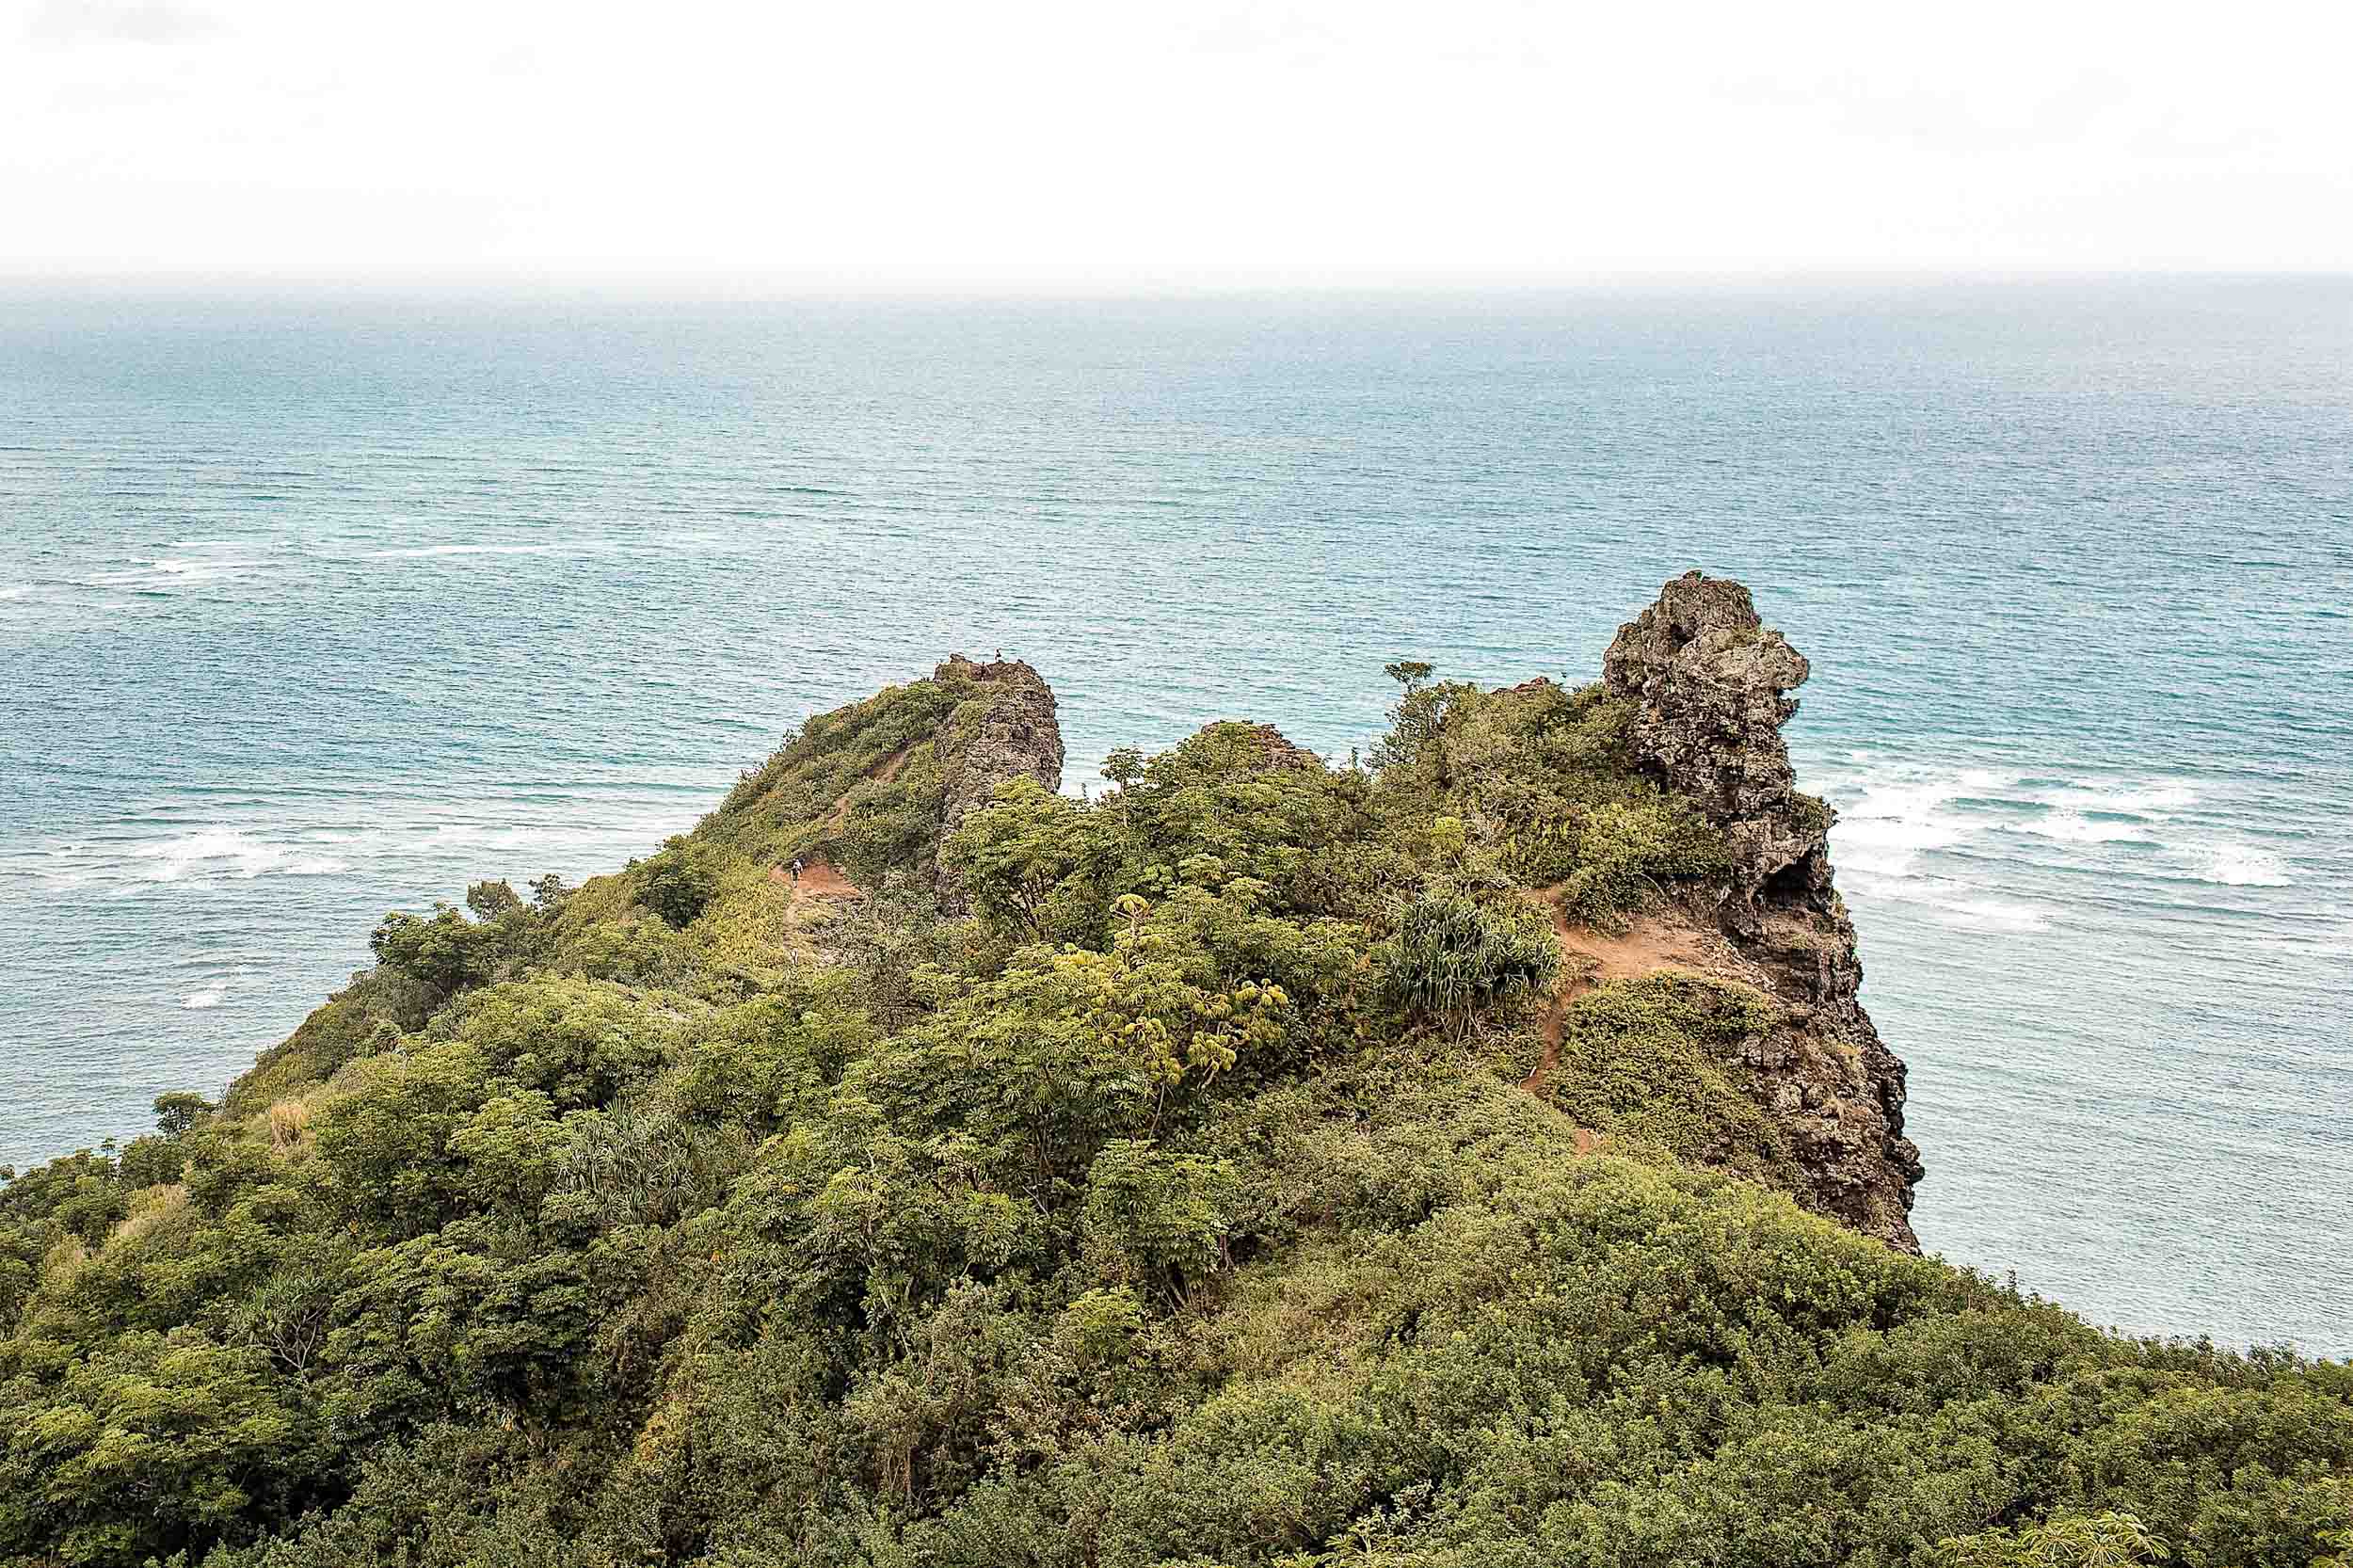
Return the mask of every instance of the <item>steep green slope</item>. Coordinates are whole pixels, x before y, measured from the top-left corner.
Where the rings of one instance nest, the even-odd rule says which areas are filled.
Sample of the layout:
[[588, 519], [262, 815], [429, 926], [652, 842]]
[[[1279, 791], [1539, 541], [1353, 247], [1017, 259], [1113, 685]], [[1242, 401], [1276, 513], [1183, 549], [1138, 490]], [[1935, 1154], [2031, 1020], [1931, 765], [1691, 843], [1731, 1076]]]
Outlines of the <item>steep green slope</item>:
[[1595, 686], [1485, 692], [1402, 664], [1395, 728], [1365, 767], [1328, 768], [1261, 726], [1217, 723], [1160, 757], [1117, 754], [1096, 799], [1064, 798], [1051, 694], [1026, 665], [963, 662], [808, 723], [691, 834], [584, 888], [477, 886], [459, 909], [386, 920], [377, 959], [214, 1106], [168, 1096], [156, 1135], [27, 1173], [0, 1192], [0, 1562], [47, 1563], [1144, 1565], [2314, 1563], [2347, 1525], [2353, 1376], [2345, 1366], [2121, 1338], [1911, 1250], [1902, 1071], [1857, 1004], [1852, 934], [1829, 877], [1826, 808], [1796, 792], [1778, 734], [1805, 665], [1729, 585], [1688, 577], [1625, 630]]

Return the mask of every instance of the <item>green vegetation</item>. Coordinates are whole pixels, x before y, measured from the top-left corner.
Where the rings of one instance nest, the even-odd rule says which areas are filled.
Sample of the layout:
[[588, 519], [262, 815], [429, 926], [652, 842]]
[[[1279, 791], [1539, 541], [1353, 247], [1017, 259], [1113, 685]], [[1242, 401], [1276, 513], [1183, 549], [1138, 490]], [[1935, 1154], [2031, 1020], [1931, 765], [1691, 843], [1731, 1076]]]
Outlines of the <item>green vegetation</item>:
[[[1800, 1208], [1757, 1048], [1785, 1031], [1783, 1004], [1732, 983], [1670, 973], [1598, 986], [1572, 1001], [1541, 1094], [1518, 1086], [1563, 964], [1536, 895], [1606, 927], [1722, 865], [1709, 824], [1632, 774], [1619, 704], [1543, 684], [1491, 695], [1403, 663], [1396, 727], [1366, 770], [1281, 766], [1251, 726], [1215, 725], [1158, 758], [1122, 752], [1091, 804], [1015, 782], [968, 817], [945, 854], [972, 913], [942, 911], [933, 864], [946, 781], [991, 698], [951, 674], [812, 720], [689, 836], [584, 887], [478, 885], [457, 907], [384, 920], [376, 958], [225, 1096], [165, 1096], [153, 1135], [57, 1160], [0, 1188], [0, 1565], [590, 1564], [1507, 1568], [1521, 1564], [2312, 1564], [2343, 1545], [2353, 1453], [2353, 1369], [2108, 1335], [1980, 1277], [1887, 1249]], [[813, 910], [768, 873], [793, 856], [824, 856], [869, 896]], [[1577, 1154], [1579, 1127], [1609, 1134], [1606, 1154]]]
[[1550, 932], [1525, 912], [1492, 910], [1459, 893], [1433, 889], [1415, 898], [1400, 914], [1397, 932], [1374, 951], [1397, 999], [1409, 1013], [1450, 1023], [1456, 1035], [1465, 1032], [1474, 1018], [1522, 997], [1550, 993], [1559, 978], [1563, 957]]
[[1788, 1154], [1771, 1119], [1761, 1107], [1753, 1071], [1741, 1062], [1741, 1048], [1776, 1028], [1778, 1010], [1768, 998], [1744, 986], [1669, 972], [1607, 984], [1576, 1000], [1568, 1012], [1560, 1060], [1542, 1086], [1545, 1097], [1587, 1128], [1690, 1161], [1738, 1170], [1766, 1179]]

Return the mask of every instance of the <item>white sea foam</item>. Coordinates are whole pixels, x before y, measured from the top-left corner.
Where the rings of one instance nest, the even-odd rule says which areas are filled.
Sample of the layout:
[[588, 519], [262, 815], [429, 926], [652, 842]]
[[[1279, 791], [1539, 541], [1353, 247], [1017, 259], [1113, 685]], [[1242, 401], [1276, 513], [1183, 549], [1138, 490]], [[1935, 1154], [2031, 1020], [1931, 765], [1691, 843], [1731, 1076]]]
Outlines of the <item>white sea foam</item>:
[[2183, 853], [2191, 862], [2191, 874], [2203, 881], [2233, 887], [2285, 887], [2295, 881], [2285, 858], [2276, 853], [2241, 842], [2215, 845], [2186, 847]]
[[220, 1005], [227, 996], [227, 985], [225, 982], [216, 982], [187, 995], [182, 1002], [183, 1009], [195, 1010], [209, 1009]]
[[305, 846], [275, 843], [235, 829], [215, 828], [156, 842], [146, 850], [147, 880], [158, 882], [176, 882], [204, 876], [248, 880], [267, 874], [327, 875], [349, 870], [348, 861], [309, 852]]
[[2019, 934], [2047, 931], [2054, 925], [2055, 916], [2046, 908], [2020, 902], [1992, 898], [1962, 896], [1932, 905], [1951, 922], [1963, 928]]
[[1852, 878], [1851, 890], [1861, 901], [1884, 900], [1920, 906], [1940, 923], [1965, 930], [2005, 934], [2029, 934], [2050, 930], [2057, 919], [2054, 911], [2042, 905], [1988, 895], [1983, 889], [1952, 879], [1909, 876], [1881, 876], [1866, 874]]
[[1840, 865], [1869, 874], [1895, 879], [1917, 873], [1920, 854], [1958, 846], [1980, 826], [1952, 808], [1955, 801], [2009, 788], [2015, 776], [1983, 769], [1925, 775], [1913, 770], [1863, 783], [1860, 798], [1841, 808], [1841, 820], [1833, 830], [1833, 850]]
[[568, 553], [583, 555], [616, 552], [614, 546], [598, 541], [581, 540], [506, 544], [453, 544], [399, 548], [365, 552], [360, 558], [374, 560], [416, 559], [483, 555], [539, 555]]
[[2088, 845], [2125, 842], [2152, 845], [2164, 842], [2157, 830], [2200, 797], [2196, 788], [2178, 779], [2142, 784], [2080, 779], [2059, 789], [2028, 792], [2023, 802], [2040, 812], [2003, 824], [2009, 830], [2062, 843]]
[[2073, 808], [2059, 808], [2041, 817], [2021, 819], [2005, 824], [2012, 830], [2066, 843], [2092, 844], [2123, 841], [2150, 841], [2147, 823], [2110, 819], [2095, 819]]
[[2078, 780], [2072, 787], [2052, 793], [2049, 804], [2063, 809], [2137, 816], [2162, 819], [2193, 804], [2200, 798], [2197, 788], [2184, 781], [2173, 780], [2139, 785], [2121, 785], [2112, 781]]
[[121, 569], [97, 573], [91, 580], [93, 585], [141, 590], [205, 585], [236, 580], [264, 568], [267, 563], [255, 559], [198, 555], [159, 557]]

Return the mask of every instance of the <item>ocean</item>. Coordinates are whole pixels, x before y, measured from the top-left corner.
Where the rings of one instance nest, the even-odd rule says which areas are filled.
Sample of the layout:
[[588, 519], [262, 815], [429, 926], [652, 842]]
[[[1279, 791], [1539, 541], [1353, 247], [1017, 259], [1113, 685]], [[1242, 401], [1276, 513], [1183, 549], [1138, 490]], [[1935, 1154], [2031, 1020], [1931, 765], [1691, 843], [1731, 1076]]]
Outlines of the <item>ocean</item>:
[[1397, 657], [1485, 683], [1593, 676], [1612, 631], [1687, 568], [1739, 578], [1816, 668], [1789, 733], [1802, 782], [1839, 807], [1835, 866], [1862, 936], [1867, 1006], [1911, 1070], [1910, 1127], [1929, 1168], [1913, 1220], [1926, 1246], [2127, 1330], [2353, 1350], [2353, 280], [2215, 279], [1628, 289], [1480, 296], [742, 302], [480, 296], [0, 294], [0, 1161], [24, 1162], [143, 1130], [158, 1092], [217, 1089], [366, 960], [370, 926], [486, 876], [592, 875], [688, 826], [794, 722], [962, 652], [1026, 657], [1059, 693], [1074, 792], [1113, 744], [1166, 745], [1213, 717], [1261, 718], [1336, 756], [1378, 733]]

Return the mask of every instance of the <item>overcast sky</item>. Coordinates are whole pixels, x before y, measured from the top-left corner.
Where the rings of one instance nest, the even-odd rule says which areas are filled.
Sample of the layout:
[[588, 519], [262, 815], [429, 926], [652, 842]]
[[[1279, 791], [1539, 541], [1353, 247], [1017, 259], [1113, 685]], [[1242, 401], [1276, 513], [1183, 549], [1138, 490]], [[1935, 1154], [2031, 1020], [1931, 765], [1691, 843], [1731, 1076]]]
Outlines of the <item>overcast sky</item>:
[[449, 0], [0, 0], [0, 275], [77, 278], [129, 274], [700, 280], [724, 285], [1541, 281], [1634, 272], [1853, 269], [2353, 269], [2353, 4], [2082, 5], [1577, 4], [1577, 0], [1063, 1], [979, 3]]

